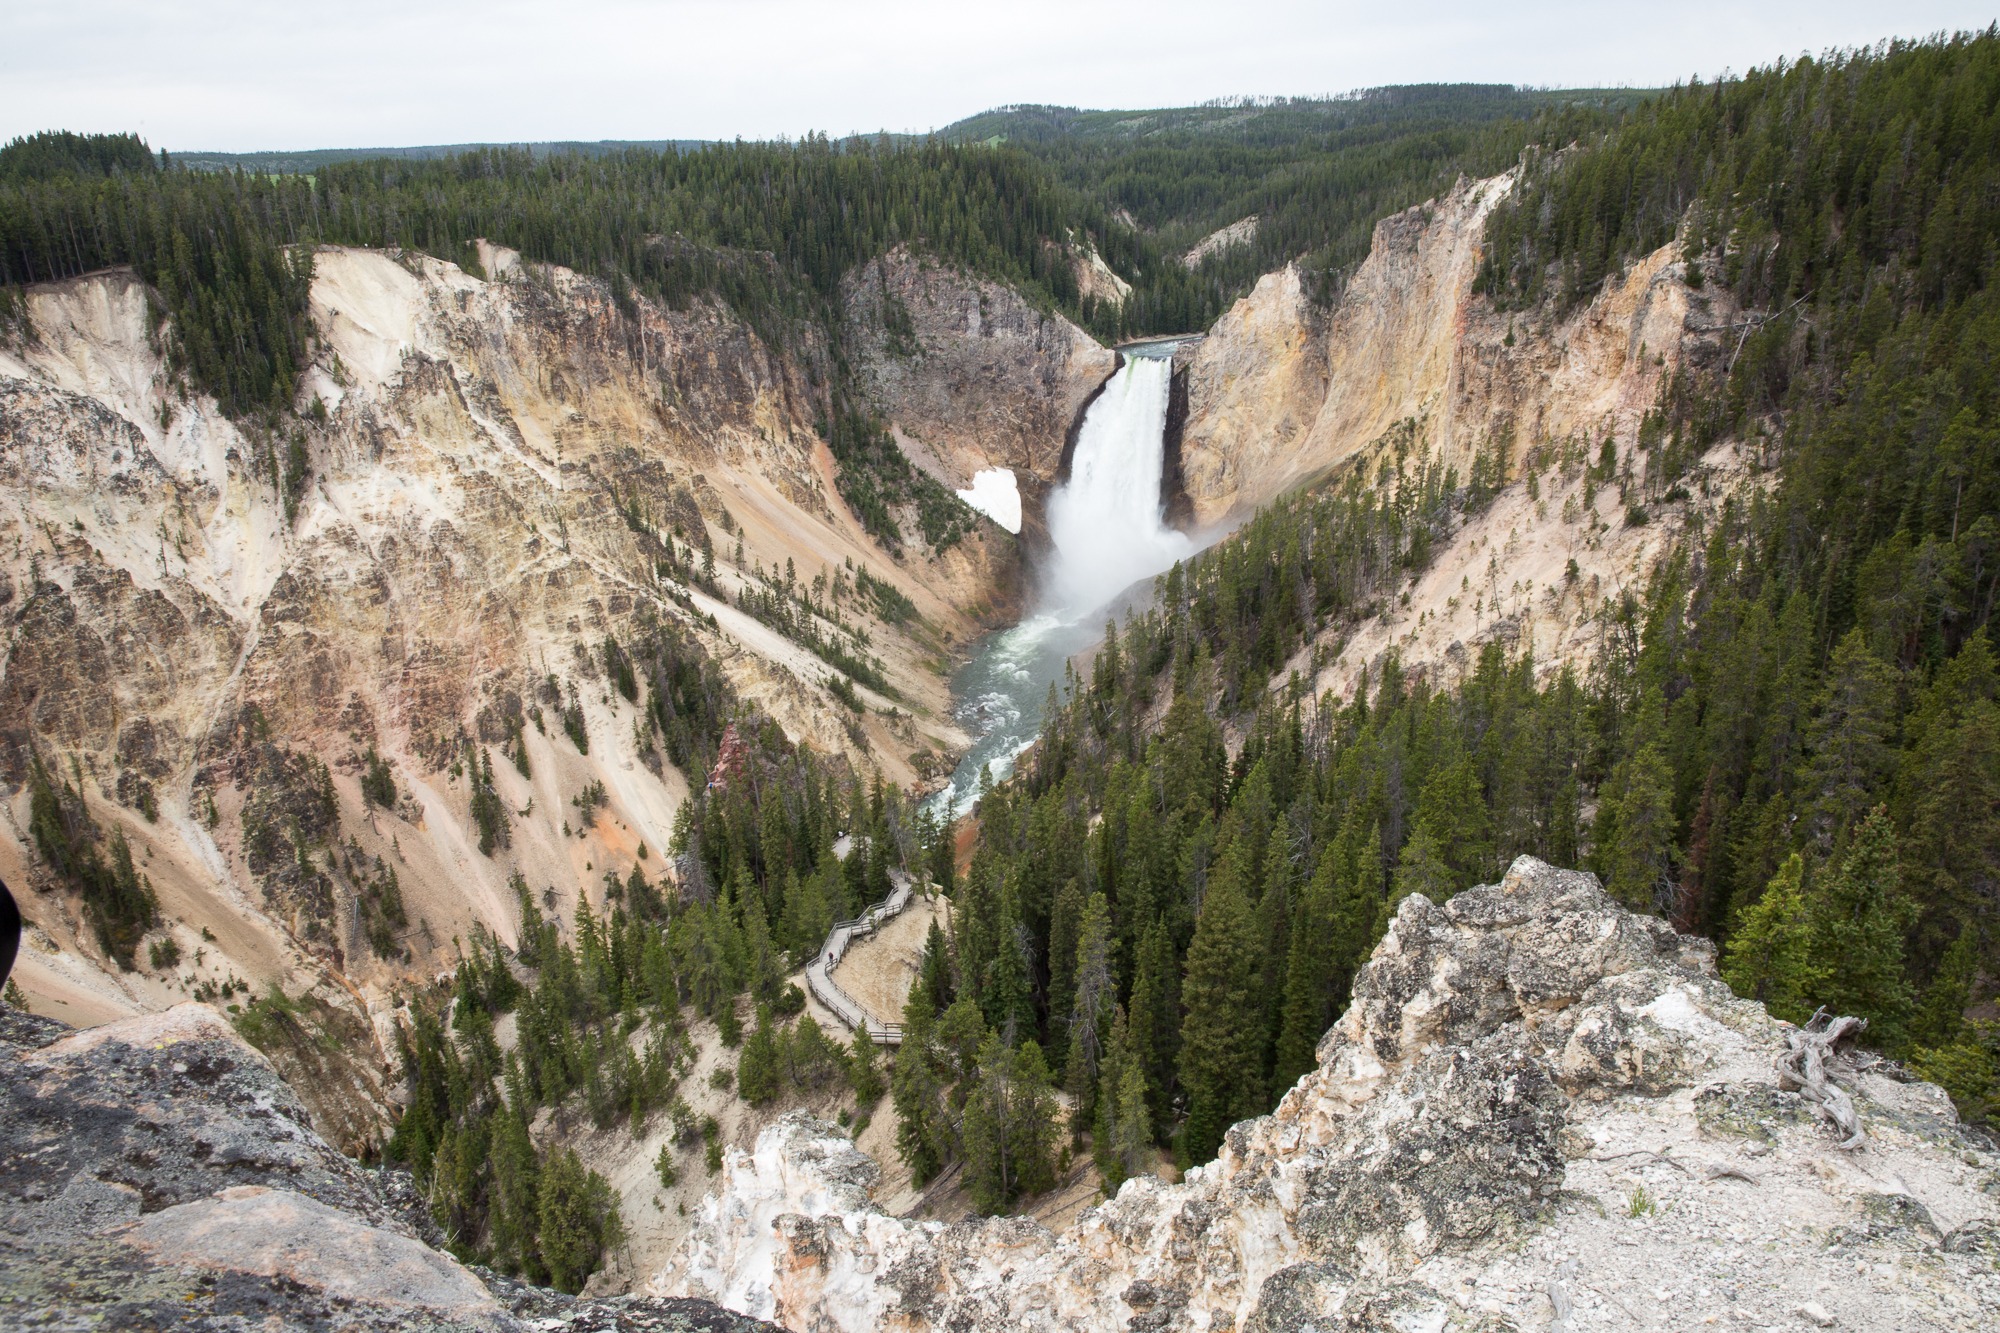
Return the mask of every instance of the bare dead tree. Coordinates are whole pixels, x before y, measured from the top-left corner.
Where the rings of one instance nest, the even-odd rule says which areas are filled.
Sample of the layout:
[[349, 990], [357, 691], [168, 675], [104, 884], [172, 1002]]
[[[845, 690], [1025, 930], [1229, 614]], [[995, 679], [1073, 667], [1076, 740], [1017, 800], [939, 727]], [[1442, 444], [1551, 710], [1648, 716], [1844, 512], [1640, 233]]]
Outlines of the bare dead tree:
[[1842, 1138], [1837, 1147], [1849, 1151], [1860, 1147], [1865, 1139], [1851, 1096], [1833, 1081], [1832, 1074], [1845, 1066], [1848, 1060], [1839, 1047], [1866, 1029], [1866, 1020], [1850, 1016], [1833, 1017], [1822, 1007], [1805, 1026], [1786, 1032], [1787, 1049], [1774, 1062], [1781, 1088], [1801, 1093]]

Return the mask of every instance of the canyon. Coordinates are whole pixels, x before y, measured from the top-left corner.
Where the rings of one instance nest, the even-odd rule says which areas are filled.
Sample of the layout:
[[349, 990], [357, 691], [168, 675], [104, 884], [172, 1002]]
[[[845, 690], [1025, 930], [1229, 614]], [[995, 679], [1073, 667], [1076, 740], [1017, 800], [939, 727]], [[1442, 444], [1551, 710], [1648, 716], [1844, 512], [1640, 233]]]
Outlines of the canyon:
[[[398, 1035], [414, 995], [448, 976], [480, 932], [518, 944], [517, 875], [557, 919], [606, 908], [604, 880], [662, 866], [683, 805], [710, 777], [670, 763], [610, 680], [600, 646], [672, 626], [793, 741], [898, 788], [934, 793], [979, 737], [957, 710], [950, 675], [985, 637], [1043, 608], [1052, 514], [1092, 406], [1133, 359], [1003, 283], [901, 245], [854, 269], [839, 288], [842, 339], [861, 388], [910, 462], [953, 492], [1011, 473], [1020, 533], [981, 517], [944, 550], [912, 538], [893, 550], [849, 510], [817, 406], [829, 349], [808, 335], [781, 345], [719, 300], [674, 307], [484, 244], [475, 270], [412, 252], [320, 247], [313, 258], [313, 350], [292, 435], [242, 426], [180, 386], [168, 365], [157, 307], [134, 274], [118, 270], [36, 287], [0, 343], [0, 780], [0, 877], [20, 891], [31, 927], [16, 977], [34, 1010], [83, 1027], [281, 989], [328, 1039], [275, 1054], [317, 1134], [350, 1153], [379, 1145], [398, 1108]], [[1755, 440], [1717, 445], [1683, 493], [1637, 522], [1577, 464], [1609, 437], [1630, 458], [1644, 417], [1678, 369], [1725, 358], [1743, 317], [1719, 292], [1691, 290], [1671, 247], [1645, 257], [1574, 313], [1501, 312], [1472, 291], [1487, 213], [1514, 182], [1478, 180], [1378, 223], [1370, 255], [1337, 292], [1318, 291], [1296, 265], [1273, 273], [1169, 361], [1161, 501], [1189, 551], [1290, 491], [1432, 462], [1461, 475], [1498, 458], [1496, 495], [1361, 623], [1331, 626], [1281, 671], [1343, 698], [1390, 656], [1442, 683], [1464, 674], [1488, 642], [1532, 652], [1541, 671], [1587, 663], [1600, 646], [1599, 611], [1644, 584], [1674, 541], [1759, 480]], [[877, 1263], [945, 1242], [1031, 1257], [1045, 1311], [1080, 1302], [1088, 1283], [1060, 1245], [1014, 1222], [960, 1235], [875, 1219], [843, 1137], [823, 1124], [751, 1112], [722, 1095], [735, 1160], [714, 1200], [693, 1180], [674, 1193], [700, 1215], [694, 1258], [676, 1259], [690, 1226], [653, 1186], [644, 1143], [599, 1134], [588, 1148], [647, 1224], [607, 1285], [681, 1287], [792, 1324]], [[32, 846], [29, 775], [37, 761], [73, 784], [100, 827], [122, 834], [157, 897], [174, 961], [117, 966]], [[1178, 1287], [1134, 1255], [1197, 1252], [1200, 1229], [1125, 1237], [1175, 1189], [1175, 1217], [1264, 1207], [1291, 1188], [1276, 1167], [1235, 1193], [1233, 1165], [1181, 1186], [1134, 1185], [1085, 1226], [1124, 1281], [1122, 1319], [1181, 1319]], [[914, 617], [893, 620], [857, 594], [836, 607], [891, 692], [857, 684], [858, 710], [836, 696], [838, 667], [737, 604], [785, 570], [852, 586], [861, 570], [909, 600]], [[1261, 1293], [1278, 1271], [1237, 1253], [1197, 1326], [1285, 1326]], [[1775, 1030], [1725, 1007], [1693, 962], [1657, 964], [1723, 1017], [1731, 1077], [1745, 1076]], [[394, 869], [407, 919], [390, 954], [369, 947], [358, 864]], [[1396, 1250], [1365, 1275], [1314, 1269], [1284, 1281], [1374, 1302], [1422, 1254]], [[513, 747], [523, 760], [491, 764], [509, 836], [484, 852], [465, 756]], [[261, 831], [313, 823], [343, 867], [271, 857]], [[807, 1264], [828, 1206], [872, 1244]], [[851, 1308], [927, 1327], [942, 1286], [895, 1307], [875, 1289]], [[713, 1024], [695, 1023], [693, 1085], [726, 1061]], [[799, 1238], [793, 1288], [771, 1275], [771, 1230]], [[389, 766], [393, 800], [365, 795], [371, 761]], [[1360, 1097], [1325, 1069], [1311, 1097]], [[1052, 672], [1089, 647], [1095, 626], [1052, 658]], [[1001, 1299], [956, 1277], [969, 1310]], [[863, 1146], [893, 1151], [886, 1111]], [[1542, 1142], [1536, 1168], [1552, 1178], [1563, 1153]]]

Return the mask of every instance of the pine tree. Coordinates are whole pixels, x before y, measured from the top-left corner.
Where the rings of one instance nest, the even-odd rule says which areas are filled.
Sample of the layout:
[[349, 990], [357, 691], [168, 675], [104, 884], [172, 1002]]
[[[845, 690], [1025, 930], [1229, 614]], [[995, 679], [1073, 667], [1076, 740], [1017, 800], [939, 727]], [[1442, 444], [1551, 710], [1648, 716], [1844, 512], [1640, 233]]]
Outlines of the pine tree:
[[1002, 828], [1006, 823], [1005, 793], [994, 793], [981, 807], [982, 816], [991, 821], [982, 825], [982, 841], [973, 858], [960, 899], [954, 901], [950, 934], [957, 967], [959, 995], [980, 999], [988, 981], [997, 946], [1000, 894], [994, 880], [1005, 873], [1005, 857], [995, 849], [1002, 845]]
[[1958, 1040], [1965, 1026], [1965, 1011], [1971, 1002], [1973, 986], [1977, 975], [1976, 931], [1969, 925], [1961, 927], [1958, 936], [1947, 950], [1912, 1022], [1910, 1039], [1924, 1046], [1937, 1047], [1948, 1045]]
[[1991, 677], [1990, 657], [1969, 646], [1958, 656], [1977, 659], [1961, 667], [1956, 661], [1941, 674], [1935, 693], [1960, 696], [1928, 700], [1911, 723], [1915, 735], [1897, 782], [1901, 824], [1909, 831], [1902, 852], [1909, 892], [1923, 910], [1917, 934], [1919, 948], [1940, 952], [1960, 921], [1977, 920], [2000, 891], [2000, 705], [1981, 695]]
[[538, 1163], [526, 1120], [526, 1096], [518, 1059], [510, 1054], [508, 1083], [510, 1089], [508, 1106], [496, 1116], [491, 1146], [493, 1181], [489, 1219], [489, 1236], [495, 1266], [508, 1273], [526, 1273], [533, 1279], [541, 1276], [535, 1238], [539, 1215], [537, 1193]]
[[833, 920], [824, 889], [824, 874], [818, 870], [811, 872], [802, 880], [796, 870], [787, 868], [784, 901], [784, 939], [796, 958], [806, 958], [816, 954], [825, 941]]
[[1070, 1038], [1071, 1011], [1075, 997], [1078, 938], [1083, 911], [1083, 896], [1077, 879], [1069, 877], [1056, 892], [1048, 925], [1048, 981], [1046, 995], [1047, 1055], [1059, 1068], [1066, 1064]]
[[855, 1097], [857, 1109], [866, 1114], [877, 1104], [888, 1088], [879, 1065], [875, 1044], [865, 1027], [855, 1028], [846, 1063], [848, 1080]]
[[769, 1006], [760, 1003], [757, 1009], [756, 1027], [742, 1045], [737, 1068], [737, 1091], [744, 1101], [752, 1105], [763, 1105], [776, 1097], [779, 1091], [780, 1055], [777, 1038], [773, 1031]]
[[1926, 1081], [1935, 1083], [1949, 1093], [1962, 1119], [1972, 1123], [1988, 1123], [2000, 1112], [2000, 1022], [1971, 1022], [1956, 1041], [1937, 1047], [1921, 1047], [1910, 1051], [1909, 1064], [1911, 1071]]
[[1264, 1087], [1262, 1050], [1263, 1013], [1252, 992], [1260, 969], [1260, 948], [1247, 903], [1231, 878], [1218, 875], [1204, 902], [1187, 960], [1183, 991], [1186, 1013], [1181, 1030], [1179, 1078], [1189, 1097], [1182, 1153], [1190, 1164], [1204, 1163], [1214, 1155], [1229, 1125], [1258, 1111]]
[[1413, 822], [1429, 830], [1454, 883], [1467, 887], [1489, 872], [1493, 858], [1491, 814], [1471, 759], [1462, 755], [1430, 778], [1420, 795]]
[[1675, 830], [1672, 806], [1672, 770], [1660, 745], [1648, 742], [1622, 764], [1611, 785], [1615, 794], [1603, 803], [1595, 856], [1609, 892], [1634, 911], [1656, 913], [1671, 909], [1673, 898], [1670, 862]]
[[1903, 965], [1903, 938], [1912, 914], [1900, 890], [1895, 835], [1885, 808], [1876, 807], [1854, 831], [1847, 854], [1834, 872], [1822, 877], [1809, 896], [1813, 962], [1826, 973], [1817, 999], [1834, 1012], [1866, 1018], [1871, 1042], [1893, 1050], [1903, 1041], [1911, 1001]]
[[1003, 1211], [1023, 1197], [1051, 1189], [1055, 1179], [1056, 1108], [1047, 1065], [1037, 1044], [1030, 1040], [1009, 1048], [998, 1033], [991, 1033], [977, 1052], [977, 1073], [964, 1110], [965, 1183], [976, 1208], [990, 1215]]
[[1153, 1133], [1144, 1076], [1131, 1045], [1123, 1007], [1114, 1007], [1101, 1072], [1093, 1131], [1093, 1156], [1108, 1195], [1115, 1194], [1124, 1180], [1146, 1171], [1153, 1159]]
[[1072, 1000], [1067, 1022], [1069, 1045], [1064, 1085], [1072, 1099], [1077, 1132], [1090, 1121], [1094, 1108], [1102, 1050], [1102, 1027], [1107, 1010], [1115, 1003], [1116, 981], [1112, 967], [1112, 924], [1109, 906], [1103, 893], [1092, 893], [1084, 906], [1074, 954]]
[[1343, 1006], [1353, 977], [1386, 930], [1383, 853], [1380, 822], [1370, 827], [1357, 855], [1357, 872], [1344, 883], [1344, 890], [1336, 902], [1329, 948], [1341, 971], [1336, 992], [1336, 1007]]
[[1273, 846], [1265, 857], [1265, 883], [1254, 909], [1256, 931], [1259, 937], [1259, 969], [1253, 993], [1260, 1009], [1263, 1029], [1259, 1050], [1267, 1078], [1272, 1077], [1273, 1054], [1283, 1026], [1285, 989], [1293, 923], [1292, 866], [1285, 847]]
[[956, 844], [954, 825], [947, 819], [928, 828], [925, 845], [927, 849], [925, 868], [936, 890], [948, 898], [955, 896], [957, 887]]
[[615, 1244], [621, 1235], [616, 1200], [603, 1178], [593, 1171], [586, 1171], [574, 1150], [565, 1149], [551, 1155], [542, 1168], [538, 1204], [538, 1249], [553, 1286], [572, 1294], [580, 1292], [586, 1279], [596, 1270], [607, 1243]]
[[1031, 980], [1034, 969], [1030, 953], [1033, 943], [1031, 933], [1020, 919], [1011, 884], [1002, 889], [990, 976], [979, 998], [987, 1025], [998, 1031], [1012, 1033], [1016, 1040], [1032, 1036], [1037, 1028]]
[[1402, 900], [1419, 892], [1435, 904], [1442, 904], [1461, 888], [1439, 840], [1427, 824], [1418, 822], [1403, 848], [1392, 881], [1392, 892], [1382, 904], [1373, 932], [1378, 939], [1383, 934]]
[[890, 1077], [890, 1089], [897, 1118], [896, 1141], [898, 1155], [911, 1170], [914, 1183], [921, 1186], [935, 1177], [952, 1155], [950, 1121], [945, 1099], [949, 1084], [936, 1040], [935, 1014], [921, 989], [912, 992], [903, 1014], [904, 1039], [896, 1054]]
[[955, 998], [955, 988], [952, 982], [952, 962], [949, 942], [937, 919], [933, 917], [927, 932], [925, 948], [919, 971], [917, 987], [925, 993], [934, 1010], [940, 1011], [950, 1005]]
[[1835, 848], [1872, 805], [1872, 794], [1890, 770], [1894, 758], [1889, 741], [1894, 684], [1890, 670], [1870, 653], [1862, 632], [1857, 626], [1836, 645], [1806, 738], [1807, 757], [1801, 775], [1802, 800], [1812, 832], [1822, 850]]
[[1825, 981], [1825, 970], [1813, 956], [1813, 931], [1803, 887], [1804, 867], [1802, 858], [1795, 853], [1787, 859], [1760, 899], [1743, 910], [1728, 944], [1722, 969], [1724, 979], [1738, 995], [1763, 1002], [1774, 1016], [1802, 1023], [1817, 1009], [1816, 999]]
[[1335, 939], [1335, 886], [1342, 870], [1337, 849], [1328, 845], [1299, 903], [1286, 964], [1282, 1023], [1276, 1048], [1273, 1084], [1280, 1092], [1316, 1066], [1316, 1047], [1330, 1019], [1336, 975], [1341, 964]]
[[1137, 1060], [1145, 1080], [1155, 1139], [1163, 1140], [1169, 1128], [1180, 1050], [1181, 992], [1179, 963], [1165, 923], [1157, 918], [1142, 936], [1129, 1011], [1131, 1038]]
[[950, 1083], [955, 1084], [954, 1093], [961, 1103], [966, 1086], [973, 1077], [979, 1051], [990, 1031], [980, 1008], [968, 999], [962, 998], [950, 1006], [939, 1016], [936, 1026], [937, 1045]]

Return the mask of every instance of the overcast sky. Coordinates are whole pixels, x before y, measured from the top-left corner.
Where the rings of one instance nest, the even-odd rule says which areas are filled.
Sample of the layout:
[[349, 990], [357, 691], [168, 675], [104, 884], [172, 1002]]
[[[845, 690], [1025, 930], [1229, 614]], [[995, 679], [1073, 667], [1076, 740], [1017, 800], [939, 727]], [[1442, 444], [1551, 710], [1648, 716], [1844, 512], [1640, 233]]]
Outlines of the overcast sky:
[[1553, 85], [1653, 85], [1884, 38], [1987, 26], [2000, 5], [1842, 0], [1688, 0], [1640, 5], [1539, 0], [1404, 2], [1002, 0], [976, 5], [930, 0], [584, 0], [536, 4], [507, 0], [0, 0], [0, 139], [41, 129], [138, 130], [157, 148], [234, 150], [510, 141], [798, 136], [805, 131], [925, 130], [1010, 101], [1105, 107], [1180, 105], [1239, 94], [1321, 94], [1395, 82], [1482, 81]]

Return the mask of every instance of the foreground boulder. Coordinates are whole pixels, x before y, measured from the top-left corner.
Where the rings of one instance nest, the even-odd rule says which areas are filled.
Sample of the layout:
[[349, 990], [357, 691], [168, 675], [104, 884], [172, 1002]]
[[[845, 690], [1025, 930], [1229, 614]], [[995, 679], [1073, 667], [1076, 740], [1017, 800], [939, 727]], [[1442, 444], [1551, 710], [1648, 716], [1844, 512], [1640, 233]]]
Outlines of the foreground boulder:
[[1815, 1100], [1775, 1068], [1801, 1042], [1829, 1041], [1777, 1022], [1717, 980], [1711, 946], [1619, 907], [1590, 876], [1521, 857], [1502, 881], [1437, 904], [1409, 897], [1355, 985], [1350, 1011], [1320, 1044], [1320, 1063], [1267, 1116], [1232, 1127], [1219, 1159], [1174, 1185], [1139, 1177], [1060, 1236], [1022, 1218], [944, 1224], [891, 1217], [869, 1201], [876, 1170], [833, 1125], [794, 1115], [762, 1135], [753, 1155], [734, 1153], [687, 1246], [653, 1286], [802, 1329], [874, 1333], [884, 1329], [1484, 1330], [1653, 1326], [1977, 1328], [2000, 1327], [2000, 1271], [1995, 1268], [2000, 1159], [1987, 1139], [1961, 1127], [1945, 1095], [1875, 1060], [1824, 1052], [1862, 1121], [1863, 1140], [1844, 1152]]
[[431, 1226], [417, 1207], [399, 1207], [379, 1176], [333, 1150], [309, 1126], [304, 1108], [269, 1063], [208, 1006], [189, 1004], [74, 1034], [62, 1025], [0, 1006], [0, 1327], [83, 1329], [515, 1330], [534, 1327], [744, 1333], [760, 1325], [699, 1301], [583, 1301], [501, 1280], [492, 1284], [425, 1240]]

